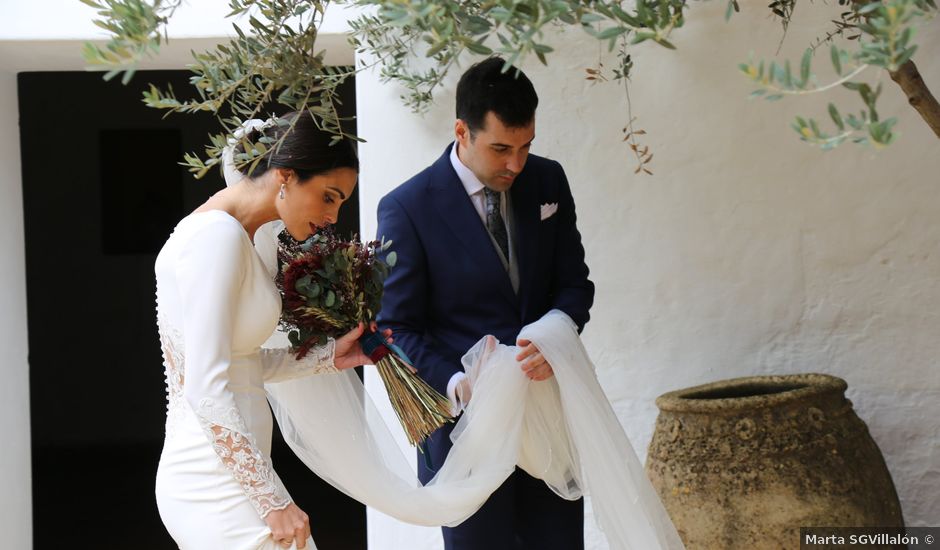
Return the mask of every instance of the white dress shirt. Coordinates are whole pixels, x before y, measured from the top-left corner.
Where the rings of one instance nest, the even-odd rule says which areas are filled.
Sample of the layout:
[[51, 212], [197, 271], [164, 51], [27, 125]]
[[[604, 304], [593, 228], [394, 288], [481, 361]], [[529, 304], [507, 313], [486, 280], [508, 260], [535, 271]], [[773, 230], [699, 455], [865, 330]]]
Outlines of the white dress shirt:
[[486, 205], [484, 191], [485, 186], [469, 168], [461, 162], [458, 156], [458, 143], [455, 141], [450, 154], [450, 160], [452, 165], [467, 193], [474, 207], [484, 224], [486, 224]]
[[[451, 150], [450, 159], [452, 165], [467, 193], [484, 226], [486, 225], [486, 201], [484, 193], [485, 186], [473, 172], [459, 159], [458, 152], [459, 143], [455, 141]], [[457, 397], [456, 392], [457, 385], [466, 378], [466, 374], [462, 371], [454, 374], [448, 382], [447, 387], [447, 396], [451, 403], [453, 415], [458, 413], [467, 405]], [[506, 220], [506, 200], [501, 200], [501, 214]]]

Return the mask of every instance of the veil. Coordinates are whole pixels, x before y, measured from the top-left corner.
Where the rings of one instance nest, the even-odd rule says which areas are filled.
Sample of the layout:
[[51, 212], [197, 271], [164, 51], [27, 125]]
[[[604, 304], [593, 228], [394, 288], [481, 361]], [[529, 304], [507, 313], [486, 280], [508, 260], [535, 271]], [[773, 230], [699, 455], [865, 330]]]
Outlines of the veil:
[[355, 374], [350, 371], [314, 376], [265, 385], [281, 431], [292, 450], [313, 472], [356, 500], [404, 522], [429, 526], [455, 526], [473, 514], [518, 466], [543, 481], [562, 498], [573, 499], [590, 494], [596, 519], [612, 550], [684, 549], [681, 539], [647, 477], [600, 386], [572, 319], [556, 309], [524, 329], [519, 336], [535, 343], [552, 366], [556, 376], [542, 382], [531, 382], [514, 361], [519, 348], [503, 345], [491, 336], [484, 337], [461, 359], [473, 386], [473, 397], [452, 433], [453, 446], [443, 466], [427, 485], [422, 486]]
[[[684, 550], [683, 543], [648, 479], [596, 377], [595, 370], [580, 339], [574, 322], [562, 311], [554, 310], [523, 329], [519, 336], [535, 343], [553, 368], [555, 377], [534, 383], [523, 374], [515, 359], [519, 348], [501, 344], [492, 336], [483, 337], [461, 360], [473, 387], [473, 397], [451, 434], [453, 445], [443, 466], [429, 483], [423, 487], [356, 374], [351, 370], [289, 380], [265, 386], [277, 422], [289, 446], [311, 471], [354, 499], [402, 521], [425, 526], [456, 526], [475, 513], [517, 467], [542, 480], [560, 497], [571, 500], [590, 494], [595, 516], [611, 550]], [[263, 225], [253, 237], [256, 249], [272, 274], [276, 271], [277, 236], [284, 224], [277, 221]], [[234, 168], [234, 139], [223, 152], [223, 170], [227, 186], [236, 185], [244, 176]], [[283, 334], [276, 333], [266, 345], [285, 345]], [[259, 127], [265, 122], [251, 119], [240, 130]]]
[[[278, 241], [277, 236], [284, 228], [284, 223], [278, 220], [262, 224], [253, 237], [253, 241], [259, 256], [272, 276], [277, 272], [277, 253]], [[234, 158], [234, 148], [236, 144], [236, 140], [241, 138], [246, 132], [256, 129], [260, 130], [266, 125], [265, 121], [258, 119], [250, 119], [243, 123], [241, 127], [235, 130], [233, 139], [229, 139], [228, 145], [222, 151], [222, 164], [224, 180], [227, 187], [232, 187], [241, 181], [246, 176], [236, 169]]]

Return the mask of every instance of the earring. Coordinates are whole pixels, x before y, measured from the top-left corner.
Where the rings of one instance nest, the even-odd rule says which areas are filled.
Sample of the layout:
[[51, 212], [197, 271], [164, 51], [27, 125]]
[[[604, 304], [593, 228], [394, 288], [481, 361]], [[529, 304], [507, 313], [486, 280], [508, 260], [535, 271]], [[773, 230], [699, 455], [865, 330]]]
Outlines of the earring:
[[279, 194], [279, 198], [283, 200], [285, 197], [285, 190], [286, 186], [285, 184], [281, 184]]

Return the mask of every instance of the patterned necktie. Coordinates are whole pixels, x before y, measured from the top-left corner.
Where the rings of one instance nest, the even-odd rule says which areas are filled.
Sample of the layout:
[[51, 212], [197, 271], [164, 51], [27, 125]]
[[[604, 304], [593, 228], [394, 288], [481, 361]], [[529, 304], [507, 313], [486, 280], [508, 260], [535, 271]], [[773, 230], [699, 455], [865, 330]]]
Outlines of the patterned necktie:
[[496, 192], [484, 186], [484, 193], [486, 201], [486, 224], [489, 231], [503, 253], [506, 260], [509, 261], [508, 236], [506, 226], [501, 213], [500, 202], [501, 204], [501, 193]]

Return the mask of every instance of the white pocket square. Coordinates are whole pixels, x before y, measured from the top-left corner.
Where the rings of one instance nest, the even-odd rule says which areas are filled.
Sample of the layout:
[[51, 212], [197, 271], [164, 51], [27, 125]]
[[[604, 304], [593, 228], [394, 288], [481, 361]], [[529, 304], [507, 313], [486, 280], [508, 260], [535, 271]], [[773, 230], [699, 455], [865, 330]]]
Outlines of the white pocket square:
[[549, 203], [541, 205], [540, 210], [540, 220], [543, 221], [551, 217], [557, 212], [558, 208], [558, 203]]

